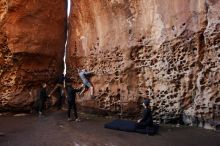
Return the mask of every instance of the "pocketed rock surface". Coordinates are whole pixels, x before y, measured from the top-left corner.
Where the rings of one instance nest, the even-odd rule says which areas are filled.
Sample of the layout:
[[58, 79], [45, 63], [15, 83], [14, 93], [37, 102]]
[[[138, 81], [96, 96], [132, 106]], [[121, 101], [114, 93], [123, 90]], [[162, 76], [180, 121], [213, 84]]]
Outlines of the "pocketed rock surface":
[[177, 118], [183, 114], [185, 118], [185, 122], [191, 123], [196, 119], [200, 121], [207, 121], [214, 118], [219, 117], [220, 101], [220, 34], [220, 16], [219, 12], [220, 6], [220, 1], [216, 0], [190, 0], [186, 1], [180, 0], [111, 0], [106, 1], [98, 0], [82, 0], [78, 1], [72, 1], [72, 5], [69, 32], [70, 30], [69, 46], [67, 54], [67, 69], [68, 73], [76, 82], [80, 83], [76, 68], [85, 68], [90, 71], [95, 71], [94, 76], [90, 77], [95, 90], [96, 100], [92, 101], [87, 95], [81, 99], [83, 106], [115, 112], [134, 113], [140, 109], [139, 103], [144, 98], [150, 98], [152, 107], [154, 105], [154, 116], [159, 119], [168, 119]]
[[[91, 0], [72, 1], [71, 13], [68, 26], [69, 36], [67, 54], [67, 73], [73, 80], [75, 84], [81, 84], [76, 68], [85, 68], [90, 71], [94, 71], [91, 81], [94, 86], [96, 99], [92, 101], [87, 93], [78, 100], [83, 107], [99, 110], [109, 111], [121, 114], [131, 114], [140, 112], [140, 102], [145, 98], [150, 98], [154, 111], [154, 117], [159, 120], [174, 119], [183, 116], [186, 123], [198, 121], [202, 123], [219, 117], [220, 103], [220, 48], [220, 16], [219, 12], [220, 4], [219, 0], [190, 0], [186, 1], [180, 0]], [[66, 10], [66, 2], [59, 0], [48, 1], [38, 0], [33, 1], [23, 0], [0, 0], [0, 110], [20, 110], [29, 109], [37, 95], [40, 82], [53, 82], [63, 72], [63, 58], [67, 27]]]
[[1, 0], [0, 3], [0, 110], [27, 110], [33, 102], [37, 95], [37, 92], [41, 82], [54, 82], [55, 78], [61, 74], [63, 69], [63, 59], [66, 30], [66, 2], [62, 0], [44, 1], [46, 0]]

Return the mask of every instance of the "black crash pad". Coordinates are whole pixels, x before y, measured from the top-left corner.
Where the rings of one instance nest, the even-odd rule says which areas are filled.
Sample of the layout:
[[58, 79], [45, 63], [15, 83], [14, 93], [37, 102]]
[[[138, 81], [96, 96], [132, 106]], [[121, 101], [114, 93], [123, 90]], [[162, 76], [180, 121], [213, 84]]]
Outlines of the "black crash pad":
[[123, 131], [130, 132], [135, 132], [145, 134], [153, 135], [157, 133], [158, 132], [159, 126], [157, 125], [155, 125], [151, 127], [147, 127], [143, 129], [137, 129], [135, 125], [136, 125], [136, 122], [128, 120], [125, 120], [117, 119], [115, 120], [114, 120], [111, 122], [104, 125], [104, 127], [110, 129]]

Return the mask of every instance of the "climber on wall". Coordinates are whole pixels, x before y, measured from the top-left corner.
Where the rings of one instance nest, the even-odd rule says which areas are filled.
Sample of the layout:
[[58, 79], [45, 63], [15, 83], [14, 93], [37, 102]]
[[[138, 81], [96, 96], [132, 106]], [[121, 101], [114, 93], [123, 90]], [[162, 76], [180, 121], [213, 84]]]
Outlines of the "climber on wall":
[[64, 98], [63, 99], [64, 91], [64, 82], [65, 78], [63, 74], [58, 78], [57, 83], [53, 90], [50, 92], [49, 96], [50, 98], [52, 94], [56, 91], [58, 95], [57, 106], [57, 107], [59, 111], [62, 107], [63, 100]]
[[77, 68], [80, 77], [83, 83], [83, 89], [80, 94], [81, 96], [85, 91], [85, 90], [89, 88], [90, 90], [90, 94], [92, 98], [93, 96], [94, 89], [92, 85], [89, 81], [88, 79], [88, 75], [94, 74], [92, 73], [94, 72], [89, 72], [84, 69], [81, 70], [81, 71], [78, 69]]

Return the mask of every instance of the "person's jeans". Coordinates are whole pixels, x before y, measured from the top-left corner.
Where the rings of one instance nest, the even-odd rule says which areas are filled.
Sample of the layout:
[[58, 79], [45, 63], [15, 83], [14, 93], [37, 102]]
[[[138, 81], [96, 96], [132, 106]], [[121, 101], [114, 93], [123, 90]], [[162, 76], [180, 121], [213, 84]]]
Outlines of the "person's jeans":
[[40, 100], [39, 103], [39, 111], [42, 112], [44, 108], [45, 102], [47, 101], [43, 100]]
[[144, 123], [140, 122], [141, 123], [136, 123], [135, 126], [136, 129], [143, 129], [147, 127], [148, 126]]
[[68, 101], [68, 118], [70, 118], [71, 109], [75, 110], [74, 111], [74, 115], [77, 120], [78, 117], [76, 103], [73, 101]]
[[58, 110], [62, 108], [63, 103], [63, 99], [64, 99], [62, 95], [59, 95], [58, 98], [57, 102], [57, 106]]

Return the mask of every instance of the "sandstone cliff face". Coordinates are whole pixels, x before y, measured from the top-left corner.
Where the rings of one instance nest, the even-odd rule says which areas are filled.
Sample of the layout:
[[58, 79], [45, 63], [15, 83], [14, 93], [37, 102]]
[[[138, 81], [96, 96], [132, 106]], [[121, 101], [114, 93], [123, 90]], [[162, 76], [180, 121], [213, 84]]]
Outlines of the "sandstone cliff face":
[[166, 119], [178, 117], [182, 113], [187, 116], [198, 117], [202, 119], [209, 119], [214, 116], [218, 116], [217, 111], [220, 104], [220, 51], [219, 47], [220, 43], [220, 1], [216, 0], [154, 0], [82, 0], [78, 1], [73, 1], [70, 22], [70, 33], [67, 65], [68, 75], [80, 82], [75, 67], [84, 68], [91, 71], [95, 71], [95, 75], [91, 79], [95, 89], [96, 101], [91, 101], [86, 96], [81, 99], [84, 106], [118, 112], [125, 111], [134, 112], [139, 110], [138, 102], [145, 98], [150, 98], [154, 107], [154, 114], [159, 119]]
[[63, 59], [66, 30], [65, 26], [66, 24], [66, 2], [62, 0], [44, 1], [46, 0], [36, 0], [32, 1], [28, 0], [1, 0], [0, 3], [0, 109], [21, 110], [28, 109], [36, 96], [37, 88], [39, 88], [39, 84], [41, 81], [46, 82], [50, 81], [53, 82], [55, 77], [62, 73], [63, 65], [62, 57]]

